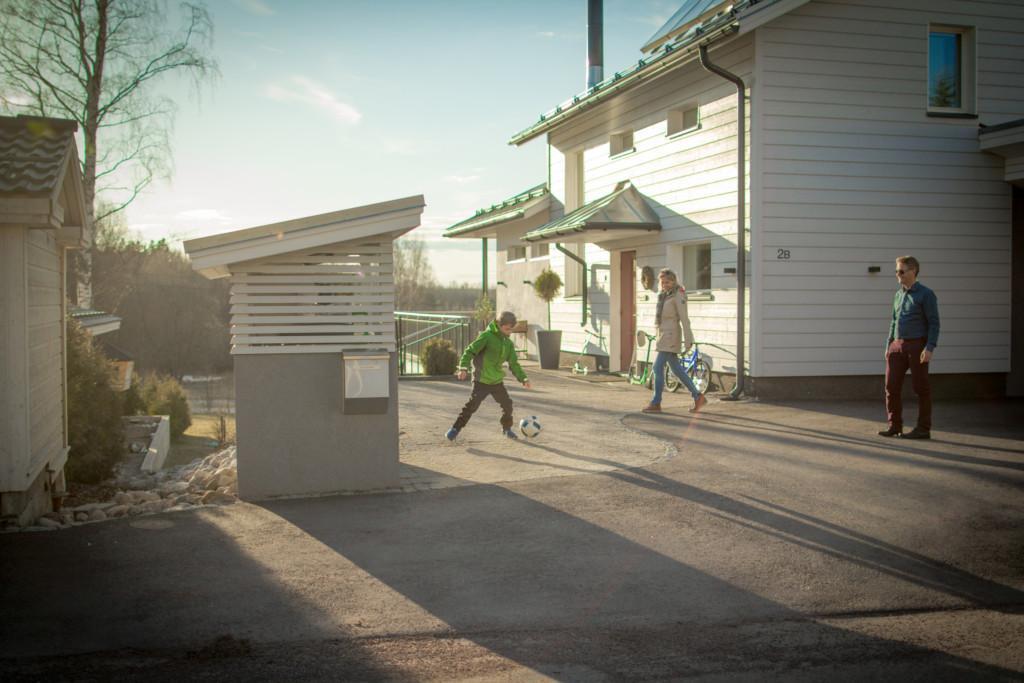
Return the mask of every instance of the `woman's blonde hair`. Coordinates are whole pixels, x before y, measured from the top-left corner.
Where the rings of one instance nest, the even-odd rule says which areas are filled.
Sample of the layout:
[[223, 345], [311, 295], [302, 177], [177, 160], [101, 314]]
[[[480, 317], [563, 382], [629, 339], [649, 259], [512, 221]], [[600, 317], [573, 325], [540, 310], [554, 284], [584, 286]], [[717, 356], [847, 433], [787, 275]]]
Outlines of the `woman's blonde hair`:
[[678, 279], [674, 271], [668, 268], [664, 268], [659, 271], [659, 280], [662, 276], [670, 278], [674, 284], [678, 284]]

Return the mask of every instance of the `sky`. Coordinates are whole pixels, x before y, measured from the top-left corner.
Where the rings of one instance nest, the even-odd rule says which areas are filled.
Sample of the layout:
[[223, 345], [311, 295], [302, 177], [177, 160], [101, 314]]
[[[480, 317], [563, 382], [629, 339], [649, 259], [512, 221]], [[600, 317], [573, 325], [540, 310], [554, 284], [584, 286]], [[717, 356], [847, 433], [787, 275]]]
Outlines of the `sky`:
[[[438, 281], [480, 283], [480, 241], [442, 239], [443, 229], [486, 207], [546, 180], [546, 148], [542, 138], [515, 149], [507, 139], [585, 87], [587, 0], [416, 0], [210, 0], [207, 4], [216, 29], [211, 55], [219, 62], [220, 76], [196, 89], [184, 78], [169, 78], [155, 86], [176, 101], [178, 110], [172, 136], [173, 176], [154, 183], [126, 209], [127, 226], [146, 240], [165, 238], [173, 242], [418, 194], [426, 196], [422, 225], [408, 236], [424, 240]], [[672, 15], [682, 0], [604, 0], [604, 56], [606, 76], [639, 60], [641, 45]]]

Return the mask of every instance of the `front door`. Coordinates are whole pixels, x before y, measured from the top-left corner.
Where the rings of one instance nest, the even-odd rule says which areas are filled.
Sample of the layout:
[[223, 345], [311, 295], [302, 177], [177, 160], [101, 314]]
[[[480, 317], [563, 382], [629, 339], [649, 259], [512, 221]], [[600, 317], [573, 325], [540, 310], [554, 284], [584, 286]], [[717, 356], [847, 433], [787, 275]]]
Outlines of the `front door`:
[[619, 293], [620, 333], [620, 369], [628, 372], [632, 359], [635, 346], [636, 324], [636, 251], [622, 251], [620, 255], [620, 289]]

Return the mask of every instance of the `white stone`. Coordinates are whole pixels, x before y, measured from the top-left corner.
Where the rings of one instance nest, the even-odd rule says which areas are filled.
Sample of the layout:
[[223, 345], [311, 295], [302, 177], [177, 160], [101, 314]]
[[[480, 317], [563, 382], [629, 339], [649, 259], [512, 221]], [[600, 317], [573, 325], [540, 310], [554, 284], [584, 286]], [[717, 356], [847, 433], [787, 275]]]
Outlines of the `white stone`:
[[125, 492], [118, 492], [114, 497], [114, 501], [115, 505], [120, 506], [124, 506], [131, 505], [133, 501], [132, 497], [129, 493]]
[[79, 522], [83, 522], [89, 520], [89, 512], [80, 511], [75, 513], [75, 521]]
[[233, 504], [236, 500], [233, 496], [217, 491], [208, 491], [202, 498], [202, 504], [223, 505]]
[[175, 481], [173, 482], [165, 483], [160, 488], [161, 492], [172, 495], [185, 492], [188, 488], [188, 483], [184, 481]]
[[87, 515], [90, 521], [102, 521], [107, 519], [107, 514], [104, 510], [100, 509], [95, 509]]
[[106, 510], [107, 518], [114, 518], [123, 516], [130, 510], [129, 506], [125, 505], [116, 505]]
[[42, 517], [37, 520], [37, 526], [40, 526], [53, 529], [60, 528], [61, 524], [60, 522], [46, 517]]

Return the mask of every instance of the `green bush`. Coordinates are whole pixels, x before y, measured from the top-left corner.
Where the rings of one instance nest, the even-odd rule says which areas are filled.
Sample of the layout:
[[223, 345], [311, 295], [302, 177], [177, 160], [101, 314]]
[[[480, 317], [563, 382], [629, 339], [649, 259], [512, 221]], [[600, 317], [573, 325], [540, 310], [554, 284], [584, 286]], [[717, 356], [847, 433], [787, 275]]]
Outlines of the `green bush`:
[[96, 483], [111, 476], [114, 464], [118, 462], [124, 453], [124, 433], [121, 419], [122, 411], [122, 399], [111, 386], [114, 370], [106, 357], [93, 345], [91, 336], [74, 321], [70, 319], [67, 323], [68, 420], [69, 452], [65, 473], [70, 482]]
[[458, 358], [452, 342], [446, 339], [436, 338], [427, 342], [420, 354], [420, 359], [427, 375], [451, 375], [456, 371]]
[[180, 383], [172, 376], [151, 373], [143, 379], [139, 388], [139, 395], [145, 407], [145, 412], [150, 415], [170, 415], [170, 422], [171, 438], [176, 440], [186, 431], [191, 424], [191, 416], [185, 392]]

